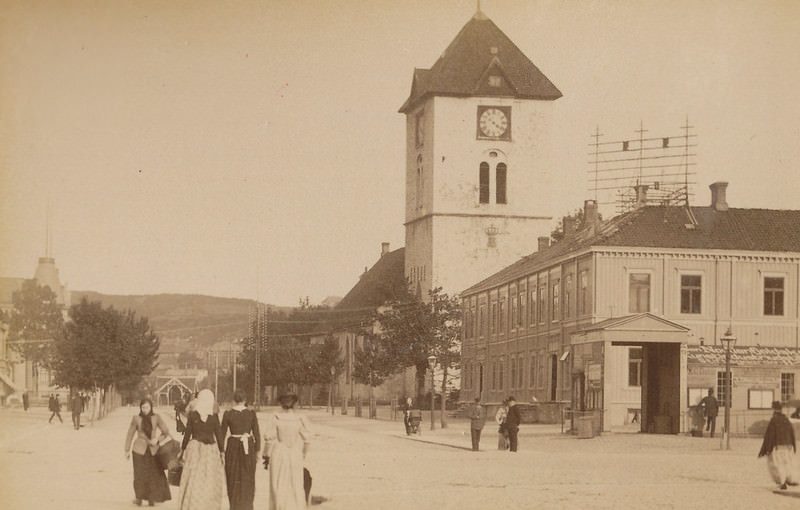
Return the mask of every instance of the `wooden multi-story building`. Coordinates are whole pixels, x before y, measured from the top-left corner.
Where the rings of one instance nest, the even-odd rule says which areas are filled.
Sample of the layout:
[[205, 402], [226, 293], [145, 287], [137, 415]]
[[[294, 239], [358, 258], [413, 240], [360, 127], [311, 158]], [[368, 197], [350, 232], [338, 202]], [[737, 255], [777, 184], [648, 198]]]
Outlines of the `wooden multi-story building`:
[[720, 339], [729, 328], [737, 339], [732, 356], [732, 410], [759, 418], [772, 401], [794, 398], [800, 365], [800, 304], [800, 211], [728, 208], [725, 183], [711, 184], [712, 198], [710, 207], [647, 205], [645, 188], [638, 208], [607, 221], [599, 221], [596, 203], [586, 200], [583, 225], [578, 229], [566, 221], [564, 239], [550, 246], [547, 238], [540, 239], [539, 250], [463, 291], [462, 400], [478, 397], [493, 403], [512, 393], [520, 401], [560, 402], [575, 409], [597, 409], [605, 429], [640, 418], [642, 431], [675, 432], [687, 429], [686, 410], [711, 387], [725, 403], [724, 352]]

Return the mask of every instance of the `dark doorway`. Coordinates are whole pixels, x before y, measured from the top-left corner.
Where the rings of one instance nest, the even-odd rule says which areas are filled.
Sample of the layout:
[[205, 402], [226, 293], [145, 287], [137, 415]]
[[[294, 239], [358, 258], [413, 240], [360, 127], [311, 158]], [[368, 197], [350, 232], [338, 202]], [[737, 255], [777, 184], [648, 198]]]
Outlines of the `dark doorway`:
[[642, 386], [642, 404], [641, 427], [642, 432], [666, 434], [678, 434], [680, 429], [680, 343], [651, 343], [643, 345]]
[[557, 401], [558, 368], [558, 356], [554, 354], [551, 357], [551, 388], [550, 401]]

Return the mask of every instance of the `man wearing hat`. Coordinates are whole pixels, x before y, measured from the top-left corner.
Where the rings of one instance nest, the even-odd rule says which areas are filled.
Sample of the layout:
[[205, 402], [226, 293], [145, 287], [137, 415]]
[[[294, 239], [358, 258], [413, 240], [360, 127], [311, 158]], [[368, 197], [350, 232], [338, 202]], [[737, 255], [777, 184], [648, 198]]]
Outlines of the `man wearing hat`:
[[484, 428], [486, 419], [485, 409], [480, 405], [480, 397], [475, 397], [473, 406], [471, 406], [469, 414], [472, 444], [472, 451], [478, 451], [482, 429]]
[[773, 415], [767, 427], [758, 457], [768, 456], [768, 469], [773, 479], [779, 486], [783, 490], [787, 489], [787, 485], [798, 485], [798, 480], [794, 478], [796, 474], [792, 473], [794, 456], [796, 452], [796, 447], [794, 431], [791, 422], [782, 412], [782, 404], [776, 400], [772, 403]]
[[509, 440], [509, 450], [516, 453], [518, 445], [518, 436], [519, 426], [521, 422], [521, 418], [520, 411], [516, 404], [515, 398], [511, 396], [507, 398], [508, 404], [508, 414], [506, 420], [506, 424]]

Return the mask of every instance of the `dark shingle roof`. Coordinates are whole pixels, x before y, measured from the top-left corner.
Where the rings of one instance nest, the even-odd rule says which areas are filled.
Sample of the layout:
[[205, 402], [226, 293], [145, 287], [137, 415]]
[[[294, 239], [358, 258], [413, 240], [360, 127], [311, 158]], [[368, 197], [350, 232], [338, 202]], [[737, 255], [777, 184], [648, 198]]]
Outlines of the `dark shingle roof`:
[[697, 221], [693, 228], [688, 227], [693, 224], [684, 206], [646, 206], [601, 223], [595, 230], [585, 229], [569, 236], [545, 250], [527, 256], [464, 291], [463, 294], [470, 294], [495, 287], [509, 281], [526, 276], [551, 264], [557, 259], [592, 247], [611, 246], [619, 247], [784, 252], [800, 253], [800, 210], [736, 209], [732, 208], [725, 211], [717, 211], [710, 207], [691, 207], [691, 211]]
[[362, 275], [356, 284], [336, 306], [336, 310], [358, 309], [368, 307], [378, 307], [389, 301], [399, 299], [404, 296], [407, 291], [407, 283], [405, 277], [405, 248], [401, 248], [383, 255], [367, 272]]
[[[399, 111], [404, 114], [425, 97], [431, 95], [443, 95], [456, 96], [505, 95], [518, 98], [550, 100], [556, 100], [563, 95], [555, 86], [528, 58], [490, 19], [478, 11], [474, 17], [465, 25], [431, 69], [415, 69], [410, 95]], [[507, 86], [499, 91], [485, 89], [486, 73], [491, 70], [504, 76]]]

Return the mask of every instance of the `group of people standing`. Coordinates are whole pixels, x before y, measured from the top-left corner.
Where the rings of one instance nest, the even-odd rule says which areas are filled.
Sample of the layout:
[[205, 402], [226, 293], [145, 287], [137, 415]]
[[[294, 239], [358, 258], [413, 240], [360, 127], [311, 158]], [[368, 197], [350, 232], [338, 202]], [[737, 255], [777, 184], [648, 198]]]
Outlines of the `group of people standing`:
[[[182, 510], [252, 510], [255, 496], [255, 474], [258, 453], [261, 449], [261, 433], [256, 413], [246, 407], [244, 392], [237, 390], [234, 394], [234, 405], [219, 418], [217, 405], [212, 390], [204, 389], [187, 407], [186, 423], [179, 455], [183, 465], [178, 495], [179, 505]], [[287, 394], [280, 397], [281, 411], [273, 414], [264, 432], [263, 465], [270, 470], [269, 510], [289, 510], [306, 508], [309, 496], [304, 487], [304, 460], [309, 447], [310, 431], [307, 418], [294, 413], [297, 395]], [[150, 505], [171, 499], [166, 477], [155, 456], [159, 446], [171, 439], [162, 419], [153, 412], [152, 403], [149, 399], [142, 399], [139, 414], [132, 419], [125, 445], [126, 456], [130, 456], [131, 440], [136, 436], [133, 446], [133, 456], [135, 504], [140, 505], [146, 499]]]
[[[495, 420], [498, 425], [498, 450], [508, 450], [512, 452], [517, 452], [518, 446], [518, 438], [519, 426], [521, 422], [521, 415], [514, 396], [510, 396], [502, 402], [495, 415]], [[484, 428], [486, 419], [486, 413], [483, 407], [480, 403], [480, 398], [476, 397], [474, 403], [469, 411], [470, 425], [472, 444], [472, 451], [479, 451], [479, 446], [482, 429]]]

